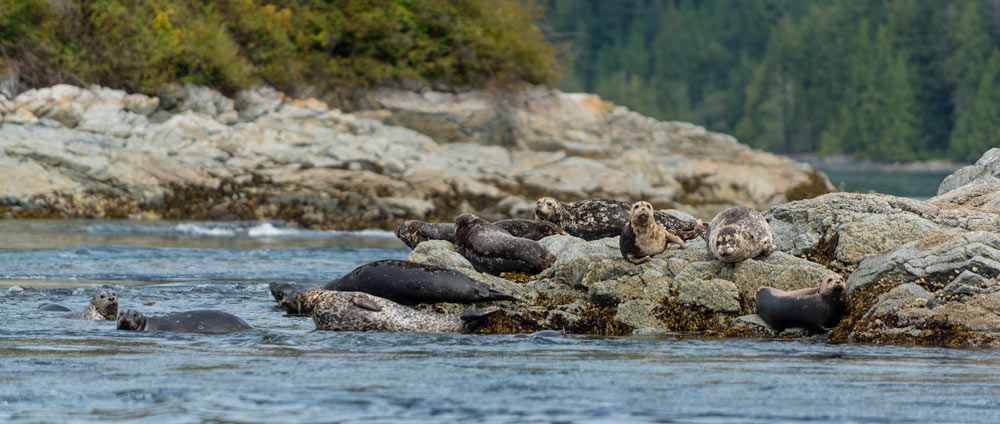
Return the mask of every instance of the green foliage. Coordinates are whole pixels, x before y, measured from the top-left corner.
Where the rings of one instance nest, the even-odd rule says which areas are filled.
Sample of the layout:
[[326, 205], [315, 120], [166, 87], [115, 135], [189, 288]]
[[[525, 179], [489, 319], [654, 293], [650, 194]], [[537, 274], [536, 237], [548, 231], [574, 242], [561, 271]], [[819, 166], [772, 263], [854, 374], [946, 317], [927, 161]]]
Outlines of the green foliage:
[[540, 84], [555, 80], [559, 73], [554, 48], [547, 43], [535, 23], [542, 11], [529, 0], [495, 0], [487, 2], [456, 0], [211, 0], [207, 1], [185, 0], [0, 0], [0, 47], [6, 66], [15, 68], [29, 84], [40, 85], [62, 82], [98, 84], [153, 94], [169, 82], [190, 82], [209, 85], [228, 92], [263, 81], [288, 92], [309, 88], [332, 89], [410, 79], [466, 85], [523, 81]]
[[[753, 146], [784, 153], [815, 152], [820, 154], [849, 153], [861, 158], [896, 161], [944, 157], [967, 160], [976, 158], [998, 141], [987, 136], [1000, 116], [988, 106], [997, 104], [995, 92], [981, 89], [991, 51], [1000, 47], [1000, 24], [994, 0], [891, 0], [876, 2], [845, 0], [624, 0], [616, 2], [551, 0], [547, 20], [553, 40], [569, 43], [575, 61], [565, 74], [562, 87], [594, 92], [650, 116], [672, 120], [689, 120], [717, 131], [730, 132]], [[639, 48], [646, 48], [648, 61], [637, 60]]]

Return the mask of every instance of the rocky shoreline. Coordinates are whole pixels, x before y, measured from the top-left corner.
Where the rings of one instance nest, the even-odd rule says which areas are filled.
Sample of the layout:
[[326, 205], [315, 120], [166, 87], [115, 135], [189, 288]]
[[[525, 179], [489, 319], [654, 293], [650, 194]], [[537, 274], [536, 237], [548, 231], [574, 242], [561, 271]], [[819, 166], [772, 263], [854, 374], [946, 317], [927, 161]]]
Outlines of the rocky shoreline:
[[0, 164], [7, 176], [0, 183], [0, 218], [206, 219], [211, 220], [279, 219], [310, 228], [333, 229], [390, 228], [405, 219], [449, 221], [461, 212], [474, 212], [488, 219], [530, 218], [534, 199], [547, 194], [566, 201], [596, 197], [649, 200], [655, 207], [682, 209], [703, 219], [726, 207], [740, 204], [762, 209], [791, 200], [811, 197], [836, 189], [825, 176], [791, 159], [751, 149], [728, 136], [686, 123], [657, 121], [585, 94], [569, 94], [538, 87], [507, 93], [476, 91], [457, 93], [374, 90], [358, 94], [352, 113], [343, 112], [315, 99], [295, 100], [266, 87], [240, 92], [230, 99], [208, 88], [188, 85], [174, 87], [158, 98], [103, 88], [62, 85], [23, 92], [10, 99], [0, 96]]

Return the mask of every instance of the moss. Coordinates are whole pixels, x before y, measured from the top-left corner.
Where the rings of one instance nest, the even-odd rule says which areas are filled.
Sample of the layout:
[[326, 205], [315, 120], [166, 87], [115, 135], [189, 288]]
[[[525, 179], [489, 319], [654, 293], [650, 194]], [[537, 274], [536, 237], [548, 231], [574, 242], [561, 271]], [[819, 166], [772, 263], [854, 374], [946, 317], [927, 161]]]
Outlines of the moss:
[[809, 172], [808, 181], [807, 181], [791, 188], [785, 192], [786, 201], [792, 201], [808, 199], [831, 192], [828, 187], [829, 180], [822, 174], [815, 171]]
[[617, 309], [613, 307], [600, 307], [595, 305], [589, 304], [583, 312], [579, 316], [580, 319], [571, 323], [561, 322], [563, 317], [557, 316], [552, 319], [553, 328], [559, 330], [573, 334], [584, 334], [610, 336], [618, 336], [630, 334], [634, 330], [631, 326], [621, 323], [615, 320]]
[[520, 283], [524, 283], [536, 280], [536, 276], [532, 274], [528, 274], [523, 272], [512, 271], [510, 272], [505, 272], [500, 276], [507, 280]]
[[530, 332], [534, 332], [542, 330], [540, 323], [543, 317], [544, 313], [533, 311], [526, 311], [515, 314], [507, 310], [503, 310], [489, 316], [484, 324], [475, 330], [474, 333], [489, 334], [510, 334]]
[[540, 307], [544, 307], [550, 310], [557, 306], [578, 303], [579, 298], [569, 294], [565, 294], [552, 297], [547, 293], [541, 291], [532, 306]]
[[665, 328], [671, 331], [699, 333], [699, 336], [723, 337], [746, 336], [752, 335], [749, 330], [729, 326], [725, 315], [713, 312], [703, 307], [679, 304], [672, 298], [667, 297], [661, 304], [657, 306], [653, 313], [656, 318], [663, 322]]

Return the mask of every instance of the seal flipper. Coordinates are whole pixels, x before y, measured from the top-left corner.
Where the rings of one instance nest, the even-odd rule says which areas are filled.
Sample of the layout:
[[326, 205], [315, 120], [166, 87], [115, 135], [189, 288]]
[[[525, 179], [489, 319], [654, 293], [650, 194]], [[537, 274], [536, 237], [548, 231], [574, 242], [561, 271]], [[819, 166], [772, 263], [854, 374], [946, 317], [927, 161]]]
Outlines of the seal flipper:
[[459, 318], [465, 323], [466, 331], [470, 332], [483, 325], [488, 317], [500, 311], [500, 308], [493, 306], [487, 308], [470, 310], [460, 313]]
[[499, 291], [494, 288], [490, 287], [487, 294], [486, 299], [488, 301], [516, 301], [518, 298], [512, 295]]
[[374, 312], [379, 312], [383, 309], [376, 304], [376, 303], [369, 299], [358, 296], [356, 296], [351, 299], [351, 303], [360, 308], [368, 310]]

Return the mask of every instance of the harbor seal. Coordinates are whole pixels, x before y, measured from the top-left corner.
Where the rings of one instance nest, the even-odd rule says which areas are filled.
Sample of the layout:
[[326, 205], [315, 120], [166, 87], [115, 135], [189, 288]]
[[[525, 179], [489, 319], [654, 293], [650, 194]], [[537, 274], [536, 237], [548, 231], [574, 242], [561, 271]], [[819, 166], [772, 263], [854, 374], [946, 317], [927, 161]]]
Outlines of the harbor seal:
[[548, 250], [536, 241], [513, 236], [501, 228], [473, 214], [466, 213], [456, 217], [456, 250], [470, 262], [477, 271], [497, 275], [503, 272], [515, 271], [530, 274], [536, 274], [552, 265], [557, 260]]
[[786, 291], [769, 287], [762, 287], [758, 289], [756, 297], [756, 306], [758, 315], [766, 322], [778, 331], [793, 327], [804, 327], [814, 332], [824, 332], [836, 326], [845, 313], [845, 282], [839, 274], [833, 274], [824, 278], [818, 288], [809, 288], [791, 291]]
[[225, 312], [214, 310], [198, 310], [174, 313], [159, 317], [147, 317], [135, 310], [129, 309], [118, 315], [117, 330], [146, 331], [162, 331], [184, 333], [223, 334], [247, 330], [254, 328], [237, 316]]
[[709, 224], [707, 236], [707, 245], [710, 253], [721, 261], [728, 262], [737, 262], [772, 253], [777, 248], [772, 242], [772, 234], [770, 226], [766, 220], [759, 212], [747, 207], [740, 206], [724, 210], [715, 216]]
[[[453, 243], [455, 242], [455, 223], [432, 223], [415, 220], [408, 220], [394, 228], [394, 234], [409, 247], [413, 249], [423, 241], [434, 240], [443, 240]], [[551, 235], [568, 234], [552, 222], [524, 219], [505, 219], [493, 223], [516, 237], [525, 238], [536, 241]]]
[[516, 298], [470, 278], [464, 274], [447, 268], [407, 261], [390, 259], [376, 261], [360, 266], [342, 277], [326, 284], [323, 288], [330, 290], [363, 292], [406, 305], [422, 303], [469, 303], [493, 301], [515, 300]]
[[[629, 222], [631, 203], [613, 199], [590, 199], [567, 203], [562, 203], [551, 197], [541, 197], [536, 203], [535, 213], [536, 219], [551, 222], [558, 226], [571, 235], [590, 241], [620, 235], [625, 224]], [[686, 221], [677, 218], [664, 211], [654, 211], [654, 220], [672, 234], [679, 236], [683, 240], [689, 240], [704, 235], [706, 226], [699, 221]]]
[[269, 285], [269, 291], [276, 302], [281, 303], [282, 299], [299, 292], [317, 289], [321, 287], [310, 284], [297, 284], [287, 283], [271, 282]]
[[[66, 314], [65, 317], [77, 319], [98, 320], [113, 320], [117, 318], [119, 302], [116, 293], [111, 290], [99, 290], [92, 298], [87, 308], [83, 311]], [[37, 309], [45, 311], [57, 311], [66, 312], [71, 310], [59, 304], [43, 304]]]
[[632, 205], [629, 221], [623, 228], [619, 242], [620, 250], [624, 258], [635, 264], [640, 264], [647, 261], [652, 256], [665, 251], [669, 243], [675, 243], [684, 249], [684, 243], [682, 239], [668, 231], [656, 222], [653, 217], [654, 210], [650, 202], [640, 201]]
[[301, 310], [310, 310], [317, 329], [335, 331], [380, 331], [446, 333], [459, 333], [470, 332], [482, 324], [488, 316], [500, 310], [495, 307], [468, 311], [458, 315], [422, 312], [367, 293], [324, 290], [314, 290], [298, 293], [294, 301]]

